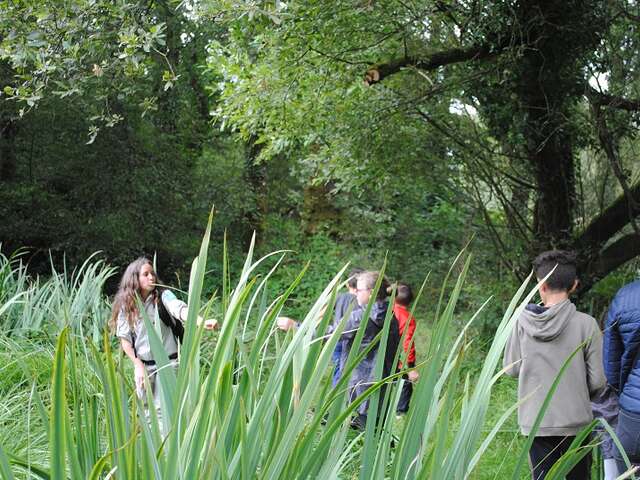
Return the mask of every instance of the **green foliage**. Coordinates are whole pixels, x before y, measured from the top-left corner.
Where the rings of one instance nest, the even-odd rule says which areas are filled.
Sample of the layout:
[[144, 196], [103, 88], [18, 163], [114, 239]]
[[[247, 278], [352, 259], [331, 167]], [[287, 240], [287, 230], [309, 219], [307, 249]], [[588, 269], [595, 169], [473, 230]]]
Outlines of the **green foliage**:
[[[599, 169], [609, 173], [595, 177], [596, 189], [585, 188], [582, 182], [588, 179], [580, 170], [596, 163], [582, 161], [589, 148], [602, 149], [584, 93], [597, 77], [611, 77], [610, 92], [637, 98], [637, 46], [635, 17], [624, 2], [566, 2], [561, 5], [539, 2], [510, 5], [493, 2], [466, 3], [336, 2], [331, 4], [303, 1], [288, 2], [203, 2], [201, 15], [214, 15], [228, 26], [231, 42], [215, 40], [210, 43], [209, 70], [222, 79], [213, 85], [220, 93], [220, 105], [215, 115], [220, 125], [260, 144], [260, 159], [289, 155], [310, 182], [329, 184], [333, 192], [352, 191], [352, 203], [367, 196], [370, 184], [379, 198], [383, 189], [393, 190], [395, 176], [399, 185], [413, 182], [449, 202], [474, 208], [483, 237], [493, 243], [494, 256], [520, 279], [527, 273], [529, 260], [539, 250], [561, 246], [579, 248], [585, 271], [592, 267], [596, 256], [610, 254], [600, 243], [589, 250], [579, 243], [581, 231], [613, 201], [620, 198], [621, 189], [610, 173], [610, 161], [599, 154], [596, 159]], [[606, 108], [613, 144], [632, 142], [635, 117]], [[619, 161], [627, 167], [620, 181], [632, 179], [633, 156], [622, 148]], [[482, 61], [482, 53], [465, 58], [465, 51], [481, 46], [492, 53], [490, 61]], [[567, 178], [566, 195], [551, 186], [550, 178]], [[585, 285], [591, 286], [595, 272], [585, 272]], [[366, 211], [374, 218], [399, 213]], [[469, 222], [468, 209], [459, 208], [464, 222]], [[374, 75], [379, 73], [385, 77], [378, 84]]]
[[[47, 96], [52, 95], [63, 99], [70, 96], [83, 96], [100, 88], [119, 92], [123, 95], [131, 95], [141, 84], [131, 80], [144, 77], [151, 60], [151, 52], [156, 52], [165, 45], [165, 24], [141, 4], [114, 4], [110, 2], [79, 0], [68, 2], [21, 2], [5, 1], [0, 4], [3, 14], [0, 21], [0, 62], [8, 64], [12, 71], [12, 78], [3, 77], [4, 100], [13, 100], [24, 106], [20, 110], [21, 116]], [[118, 122], [121, 118], [118, 113], [109, 110], [106, 95], [99, 95], [96, 100], [104, 102], [106, 109], [98, 117], [105, 123]]]
[[[49, 249], [58, 269], [64, 256], [73, 267], [98, 249], [112, 265], [124, 265], [142, 253], [157, 253], [162, 274], [168, 283], [184, 284], [211, 203], [219, 211], [214, 237], [227, 230], [231, 251], [244, 251], [253, 231], [257, 230], [260, 254], [285, 246], [297, 252], [282, 261], [288, 277], [313, 258], [327, 269], [312, 266], [303, 290], [294, 294], [289, 308], [300, 315], [342, 261], [376, 268], [387, 253], [389, 276], [418, 285], [429, 270], [436, 286], [446, 274], [450, 258], [467, 245], [476, 256], [470, 284], [460, 299], [465, 309], [491, 291], [504, 300], [527, 271], [539, 224], [535, 166], [527, 162], [526, 105], [519, 96], [517, 76], [528, 51], [516, 45], [522, 28], [552, 28], [537, 14], [518, 24], [518, 12], [500, 3], [457, 4], [389, 2], [252, 2], [236, 1], [122, 3], [76, 0], [69, 2], [5, 2], [0, 28], [1, 127], [6, 151], [0, 162], [0, 206], [6, 252], [26, 245], [33, 253], [32, 272], [49, 272]], [[554, 10], [557, 19], [577, 23], [593, 20], [597, 28], [572, 30], [568, 44], [576, 59], [556, 74], [563, 76], [557, 88], [571, 86], [561, 100], [570, 106], [558, 131], [576, 137], [576, 234], [619, 195], [620, 189], [592, 131], [588, 109], [575, 87], [590, 74], [573, 63], [589, 58], [589, 69], [610, 74], [611, 92], [633, 96], [637, 66], [635, 27], [614, 2], [611, 12], [571, 2]], [[481, 43], [499, 45], [506, 37], [516, 42], [491, 62], [465, 62], [426, 72], [410, 66], [370, 87], [363, 82], [368, 69], [405, 57], [425, 58], [434, 53]], [[609, 121], [619, 142], [623, 171], [635, 179], [633, 123], [625, 112], [610, 115]], [[211, 293], [222, 284], [221, 249], [214, 246], [206, 288]], [[479, 321], [491, 334], [500, 316], [496, 307]], [[243, 258], [231, 254], [232, 271], [238, 271]], [[593, 46], [601, 31], [607, 19], [604, 41]], [[437, 296], [437, 288], [428, 285], [427, 299]], [[575, 7], [575, 18], [566, 15]]]
[[[315, 332], [325, 330], [332, 315], [319, 315], [323, 306], [331, 308], [345, 269], [341, 269], [308, 307], [298, 330], [285, 336], [274, 330], [274, 322], [291, 296], [304, 283], [304, 271], [283, 291], [269, 292], [273, 272], [259, 276], [258, 269], [270, 256], [253, 261], [253, 243], [233, 289], [223, 287], [223, 325], [212, 349], [202, 348], [209, 340], [202, 328], [196, 327], [196, 314], [211, 311], [213, 300], [201, 303], [211, 228], [209, 224], [190, 277], [188, 319], [177, 372], [168, 367], [168, 359], [154, 329], [148, 324], [154, 356], [159, 363], [164, 424], [160, 425], [155, 414], [146, 419], [142, 403], [136, 399], [126, 371], [113, 354], [106, 332], [100, 349], [93, 340], [75, 335], [72, 329], [59, 325], [56, 352], [38, 356], [53, 367], [50, 389], [33, 388], [27, 395], [24, 380], [17, 383], [18, 398], [36, 407], [28, 408], [28, 420], [35, 414], [41, 433], [33, 434], [34, 443], [20, 444], [24, 426], [0, 415], [14, 436], [1, 436], [3, 450], [13, 470], [50, 471], [53, 477], [97, 478], [111, 470], [126, 478], [195, 478], [217, 476], [232, 478], [301, 478], [336, 477], [356, 471], [363, 478], [467, 478], [476, 467], [508, 415], [501, 417], [488, 434], [482, 433], [494, 383], [501, 377], [495, 373], [507, 337], [518, 315], [534, 292], [520, 303], [526, 282], [507, 308], [478, 374], [463, 380], [460, 372], [469, 347], [465, 337], [478, 312], [461, 329], [454, 326], [455, 313], [471, 260], [459, 257], [450, 272], [456, 283], [452, 289], [443, 286], [430, 339], [418, 368], [420, 376], [406, 422], [395, 424], [394, 415], [400, 384], [381, 377], [381, 354], [375, 383], [353, 403], [346, 405], [345, 388], [351, 371], [367, 351], [358, 352], [366, 323], [361, 324], [341, 381], [333, 390], [327, 378], [331, 369], [331, 356], [344, 324], [322, 343], [314, 340]], [[367, 399], [381, 404], [385, 413], [378, 420], [371, 414], [363, 442], [349, 433], [349, 417], [359, 403]], [[15, 361], [2, 366], [23, 365], [26, 352], [16, 343], [4, 341]], [[457, 428], [450, 431], [450, 419], [460, 418]], [[10, 404], [2, 413], [16, 411]], [[384, 344], [385, 330], [377, 339]], [[245, 337], [247, 326], [254, 332]]]
[[632, 261], [603, 279], [585, 296], [583, 303], [600, 324], [604, 326], [605, 315], [613, 298], [619, 289], [631, 282], [637, 280], [640, 276], [640, 263], [637, 259]]
[[[158, 253], [162, 272], [188, 272], [188, 255], [196, 250], [201, 232], [200, 226], [213, 203], [222, 211], [219, 234], [225, 226], [241, 233], [247, 228], [242, 218], [254, 206], [253, 198], [247, 194], [244, 181], [244, 159], [242, 146], [227, 137], [207, 137], [206, 143], [195, 130], [181, 138], [164, 131], [159, 119], [151, 115], [143, 119], [136, 117], [135, 108], [126, 114], [121, 123], [101, 133], [91, 146], [80, 141], [89, 123], [81, 107], [70, 109], [56, 101], [45, 100], [20, 129], [16, 139], [17, 164], [14, 177], [3, 183], [8, 187], [0, 189], [0, 214], [5, 220], [1, 237], [8, 252], [25, 245], [35, 257], [29, 262], [36, 272], [49, 270], [47, 250], [52, 250], [55, 266], [61, 265], [63, 254], [71, 265], [78, 265], [94, 251], [101, 250], [112, 264], [124, 265], [143, 253]], [[203, 145], [202, 149], [186, 147], [192, 142]]]
[[[66, 2], [7, 2], [0, 23], [0, 81], [11, 97], [0, 96], [0, 124], [3, 151], [0, 163], [0, 213], [5, 220], [2, 239], [8, 251], [25, 245], [35, 253], [30, 265], [38, 272], [48, 271], [47, 250], [52, 250], [56, 267], [62, 264], [62, 254], [73, 266], [98, 249], [114, 264], [123, 266], [142, 253], [159, 255], [162, 272], [188, 272], [188, 259], [198, 246], [202, 224], [213, 202], [224, 208], [220, 233], [225, 226], [247, 230], [243, 217], [255, 205], [244, 187], [244, 147], [229, 136], [210, 130], [209, 113], [215, 102], [205, 89], [205, 83], [213, 80], [198, 67], [204, 56], [204, 42], [221, 34], [217, 26], [197, 23], [187, 10], [174, 2], [128, 3], [81, 1]], [[37, 92], [37, 109], [26, 105], [28, 92]]]
[[60, 273], [52, 266], [51, 276], [46, 280], [29, 278], [20, 254], [13, 257], [7, 257], [0, 252], [0, 300], [2, 307], [0, 314], [0, 327], [6, 336], [56, 336], [64, 326], [70, 326], [76, 334], [89, 336], [97, 342], [110, 308], [101, 296], [106, 280], [115, 273], [113, 268], [105, 266], [102, 261], [90, 258], [80, 267], [69, 273], [66, 268]]
[[[51, 406], [50, 389], [42, 383], [55, 359], [49, 343], [68, 324], [70, 329], [58, 347], [57, 368], [72, 374], [64, 386], [58, 374], [56, 405], [70, 414], [60, 430], [69, 439], [85, 441], [78, 453], [66, 447], [68, 473], [95, 479], [117, 466], [123, 476], [204, 472], [247, 477], [254, 474], [398, 476], [406, 461], [389, 446], [392, 431], [406, 451], [416, 452], [416, 434], [421, 428], [425, 446], [419, 453], [421, 474], [459, 476], [480, 441], [477, 432], [445, 432], [450, 420], [465, 417], [469, 428], [479, 430], [484, 414], [491, 418], [487, 431], [506, 420], [486, 409], [491, 382], [480, 368], [470, 376], [479, 380], [476, 406], [462, 412], [460, 391], [475, 392], [464, 378], [470, 350], [464, 339], [453, 349], [448, 332], [463, 329], [468, 317], [487, 296], [496, 297], [475, 316], [474, 327], [483, 335], [473, 348], [489, 354], [487, 372], [495, 361], [494, 332], [500, 337], [504, 308], [529, 268], [530, 249], [538, 240], [540, 185], [527, 154], [538, 147], [530, 138], [529, 90], [521, 81], [534, 78], [553, 86], [546, 98], [563, 115], [540, 120], [563, 140], [544, 144], [570, 146], [577, 184], [573, 229], [578, 234], [621, 193], [592, 128], [590, 112], [581, 94], [594, 72], [608, 78], [609, 93], [637, 97], [638, 25], [627, 3], [571, 2], [554, 7], [548, 19], [502, 3], [254, 1], [230, 0], [138, 3], [74, 0], [64, 2], [0, 1], [0, 210], [4, 251], [29, 247], [31, 277], [19, 259], [0, 256], [0, 326], [7, 336], [0, 352], [8, 362], [3, 369], [1, 443], [25, 458], [0, 453], [0, 472], [7, 477], [7, 464], [49, 467], [48, 417], [38, 402]], [[328, 347], [308, 342], [319, 297], [329, 303], [327, 287], [346, 263], [377, 270], [387, 258], [386, 275], [418, 286], [432, 272], [416, 310], [421, 332], [419, 354], [431, 359], [452, 351], [449, 363], [426, 362], [421, 412], [400, 426], [387, 419], [384, 428], [361, 439], [346, 432], [343, 397], [332, 395], [324, 379]], [[165, 282], [192, 289], [192, 298], [220, 296], [203, 307], [230, 325], [215, 341], [194, 330], [184, 353], [191, 355], [174, 377], [169, 368], [163, 375], [171, 386], [164, 402], [189, 406], [184, 412], [170, 407], [176, 428], [162, 448], [158, 429], [142, 420], [128, 382], [119, 377], [129, 367], [114, 363], [98, 336], [109, 306], [98, 290], [113, 290], [112, 268], [84, 260], [97, 249], [111, 265], [124, 265], [142, 253], [157, 254]], [[374, 87], [365, 85], [366, 71], [390, 61], [417, 58], [479, 44], [505, 45], [510, 49], [489, 62], [470, 61], [427, 71], [409, 65]], [[465, 246], [476, 258], [454, 302], [463, 315], [437, 309], [440, 286], [448, 275], [450, 260]], [[634, 116], [618, 111], [607, 116], [627, 179], [636, 181]], [[600, 282], [585, 300], [586, 310], [599, 317], [617, 288], [637, 275], [633, 263]], [[213, 239], [228, 231], [226, 250], [215, 244], [199, 253], [195, 280], [188, 274], [212, 203], [219, 213]], [[306, 321], [302, 332], [284, 340], [270, 329], [279, 311]], [[254, 265], [242, 255], [256, 230], [258, 258], [280, 249], [292, 250], [283, 257], [268, 257]], [[536, 50], [544, 49], [555, 68], [527, 76]], [[26, 403], [37, 434], [11, 421]], [[101, 430], [86, 430], [98, 413], [111, 421]], [[536, 49], [522, 47], [520, 41], [546, 32]], [[500, 445], [521, 444], [508, 432], [495, 433]], [[329, 434], [318, 425], [323, 411], [330, 412]], [[37, 376], [34, 391], [25, 393], [29, 375]], [[392, 406], [396, 391], [376, 400]], [[93, 337], [85, 346], [76, 335]], [[498, 380], [499, 391], [514, 387]], [[626, 226], [611, 241], [632, 231]], [[191, 417], [209, 419], [197, 426]]]

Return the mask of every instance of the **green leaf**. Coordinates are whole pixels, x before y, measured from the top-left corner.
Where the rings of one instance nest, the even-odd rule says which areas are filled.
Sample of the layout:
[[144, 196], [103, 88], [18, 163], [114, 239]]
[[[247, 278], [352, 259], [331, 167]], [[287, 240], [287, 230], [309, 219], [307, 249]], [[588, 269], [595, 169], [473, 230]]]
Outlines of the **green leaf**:
[[66, 454], [67, 432], [68, 417], [66, 401], [66, 376], [65, 353], [66, 341], [68, 333], [68, 328], [64, 328], [59, 335], [55, 354], [52, 378], [52, 403], [50, 421], [51, 470], [51, 476], [52, 480], [66, 480]]

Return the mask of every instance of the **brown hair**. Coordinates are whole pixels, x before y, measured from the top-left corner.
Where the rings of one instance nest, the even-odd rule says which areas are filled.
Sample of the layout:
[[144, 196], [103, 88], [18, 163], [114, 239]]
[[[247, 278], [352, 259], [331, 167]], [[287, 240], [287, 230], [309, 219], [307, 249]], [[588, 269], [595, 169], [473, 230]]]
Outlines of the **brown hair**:
[[413, 293], [411, 288], [408, 284], [399, 282], [397, 285], [395, 301], [399, 304], [405, 306], [409, 306], [413, 300]]
[[[151, 260], [145, 257], [139, 257], [128, 265], [120, 281], [118, 290], [114, 298], [109, 325], [113, 333], [115, 332], [119, 315], [123, 312], [130, 327], [133, 331], [138, 315], [138, 310], [135, 297], [140, 295], [139, 275], [144, 265], [151, 265], [153, 267]], [[155, 301], [157, 298], [158, 292], [155, 288], [152, 293]], [[157, 284], [161, 283], [154, 269]]]
[[358, 275], [366, 271], [364, 269], [357, 267], [355, 267], [350, 271], [347, 283], [348, 287], [353, 288], [355, 289], [356, 287]]
[[[379, 276], [379, 272], [375, 271], [366, 271], [358, 275], [357, 279], [365, 282], [366, 288], [373, 290], [377, 281]], [[389, 294], [390, 282], [383, 276], [378, 292], [372, 292], [376, 298], [376, 300], [383, 300], [387, 298]]]

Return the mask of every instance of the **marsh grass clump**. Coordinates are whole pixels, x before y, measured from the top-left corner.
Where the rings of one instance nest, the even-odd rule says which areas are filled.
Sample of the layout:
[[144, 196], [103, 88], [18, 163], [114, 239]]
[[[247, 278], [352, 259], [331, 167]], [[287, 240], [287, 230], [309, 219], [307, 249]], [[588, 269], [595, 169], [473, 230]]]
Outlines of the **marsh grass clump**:
[[27, 267], [23, 262], [23, 252], [19, 251], [9, 257], [0, 252], [0, 327], [5, 336], [31, 337], [56, 336], [64, 327], [69, 326], [73, 332], [83, 336], [89, 336], [95, 342], [99, 341], [104, 324], [105, 313], [110, 308], [102, 292], [107, 279], [114, 274], [115, 268], [105, 265], [104, 261], [95, 259], [95, 254], [90, 257], [79, 267], [69, 273], [65, 264], [59, 272], [51, 262], [51, 275], [46, 279], [29, 277]]
[[[0, 308], [11, 315], [11, 337], [3, 340], [3, 375], [15, 379], [1, 385], [0, 475], [5, 479], [21, 478], [26, 472], [38, 478], [169, 478], [173, 479], [218, 478], [242, 479], [315, 478], [407, 479], [428, 478], [462, 479], [471, 476], [516, 405], [512, 406], [487, 429], [486, 421], [492, 389], [502, 374], [498, 369], [504, 344], [519, 312], [533, 295], [523, 284], [505, 311], [489, 349], [473, 377], [465, 376], [462, 367], [469, 348], [469, 330], [483, 306], [460, 328], [456, 328], [456, 308], [471, 261], [464, 253], [457, 257], [441, 291], [423, 359], [416, 367], [420, 374], [407, 415], [399, 422], [394, 415], [401, 391], [401, 371], [382, 379], [382, 355], [378, 355], [373, 384], [351, 404], [348, 400], [347, 383], [351, 372], [373, 345], [386, 345], [391, 310], [380, 334], [369, 348], [360, 351], [365, 322], [359, 328], [341, 380], [333, 388], [330, 379], [332, 353], [344, 328], [344, 320], [330, 336], [321, 337], [332, 318], [331, 311], [348, 266], [340, 269], [308, 310], [297, 331], [276, 332], [275, 320], [304, 278], [305, 268], [277, 295], [269, 295], [268, 283], [287, 253], [278, 252], [253, 260], [253, 242], [236, 282], [231, 284], [226, 245], [223, 257], [221, 297], [201, 298], [211, 225], [211, 218], [198, 255], [193, 262], [188, 293], [189, 312], [177, 370], [167, 367], [170, 362], [154, 329], [149, 328], [152, 351], [160, 369], [163, 418], [169, 433], [163, 438], [155, 413], [146, 416], [122, 356], [112, 349], [113, 341], [103, 329], [107, 315], [99, 286], [112, 271], [99, 262], [86, 262], [77, 273], [54, 275], [49, 281], [26, 282], [20, 263], [4, 258], [5, 278], [13, 275], [13, 291], [2, 296]], [[48, 311], [61, 317], [30, 317], [42, 328], [54, 330], [55, 348], [17, 338], [28, 331], [25, 314], [48, 301], [57, 306]], [[364, 400], [383, 414], [368, 416], [365, 432], [355, 433], [350, 428], [350, 418]], [[216, 308], [221, 310], [221, 329], [214, 339], [193, 321], [198, 314], [206, 316]], [[264, 267], [270, 257], [276, 262], [265, 274]], [[50, 382], [44, 382], [38, 371], [50, 373]], [[406, 363], [402, 348], [395, 358]], [[420, 302], [421, 288], [412, 308]], [[518, 479], [520, 464], [512, 474]]]

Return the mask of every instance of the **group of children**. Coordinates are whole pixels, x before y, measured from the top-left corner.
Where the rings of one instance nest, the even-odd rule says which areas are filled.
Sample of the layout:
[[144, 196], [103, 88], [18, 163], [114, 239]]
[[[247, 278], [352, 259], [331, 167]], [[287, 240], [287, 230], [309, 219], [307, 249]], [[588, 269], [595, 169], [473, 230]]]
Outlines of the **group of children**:
[[[366, 321], [359, 351], [367, 349], [385, 326], [389, 304], [388, 296], [395, 290], [384, 276], [380, 281], [378, 289], [374, 291], [379, 278], [378, 272], [367, 271], [358, 268], [351, 270], [347, 283], [347, 291], [338, 295], [335, 303], [333, 320], [327, 333], [332, 333], [342, 321], [346, 322], [344, 328], [333, 354], [334, 369], [332, 373], [332, 382], [335, 387], [341, 377], [356, 336], [361, 324]], [[418, 378], [418, 372], [412, 368], [415, 366], [415, 355], [414, 334], [416, 326], [415, 318], [410, 314], [409, 308], [414, 297], [410, 286], [404, 283], [396, 283], [395, 292], [386, 345], [377, 344], [371, 348], [350, 373], [348, 388], [350, 401], [354, 401], [374, 383], [374, 370], [380, 351], [384, 352], [382, 378], [387, 377], [403, 367], [401, 361], [395, 364], [396, 358], [402, 358], [403, 354], [396, 355], [401, 345], [406, 354], [407, 372], [403, 377], [402, 393], [396, 410], [398, 414], [407, 413], [412, 392], [412, 385]], [[356, 415], [351, 424], [354, 428], [363, 429], [366, 424], [369, 402], [365, 401], [358, 406]], [[278, 326], [282, 331], [297, 327], [297, 322], [287, 317], [279, 317]], [[365, 319], [366, 308], [373, 296], [369, 317]]]
[[[341, 302], [337, 303], [333, 322], [330, 331], [336, 328], [340, 321], [346, 322], [335, 354], [334, 384], [341, 375], [360, 325], [365, 321], [364, 333], [360, 345], [360, 351], [365, 350], [384, 328], [389, 306], [388, 296], [393, 292], [393, 288], [385, 278], [380, 279], [378, 290], [374, 291], [379, 279], [378, 272], [353, 270], [348, 281], [350, 292], [340, 297]], [[396, 295], [392, 305], [393, 313], [390, 319], [386, 345], [375, 345], [355, 367], [351, 373], [348, 384], [350, 399], [353, 401], [371, 386], [374, 379], [374, 370], [379, 352], [384, 351], [382, 378], [389, 376], [403, 366], [399, 361], [396, 365], [397, 353], [401, 344], [406, 352], [408, 369], [415, 367], [415, 355], [414, 334], [416, 326], [415, 318], [407, 311], [413, 299], [411, 288], [406, 284], [399, 282], [396, 286]], [[418, 379], [418, 373], [410, 369], [403, 382], [401, 397], [396, 410], [400, 415], [408, 410], [412, 389], [412, 383]], [[360, 404], [352, 424], [355, 428], [365, 428], [369, 401]], [[373, 300], [369, 316], [365, 319], [366, 307], [373, 296]], [[342, 319], [350, 311], [348, 318]]]
[[[523, 435], [534, 435], [529, 453], [533, 480], [543, 479], [565, 451], [576, 448], [586, 453], [568, 474], [566, 479], [590, 479], [592, 443], [589, 437], [580, 445], [572, 445], [576, 437], [594, 419], [594, 412], [615, 427], [623, 452], [601, 431], [599, 441], [605, 457], [605, 479], [613, 478], [626, 470], [625, 454], [632, 464], [640, 464], [640, 281], [624, 287], [615, 298], [608, 313], [604, 337], [605, 346], [603, 359], [603, 336], [594, 318], [577, 310], [569, 298], [578, 285], [575, 256], [569, 252], [556, 250], [541, 253], [532, 264], [539, 283], [540, 304], [528, 304], [518, 318], [505, 346], [504, 365], [507, 374], [518, 378], [518, 421]], [[405, 372], [397, 413], [408, 411], [413, 383], [419, 379], [415, 364], [414, 334], [416, 323], [409, 310], [414, 295], [408, 285], [399, 282], [394, 288], [376, 272], [353, 270], [347, 282], [348, 291], [337, 297], [330, 333], [343, 321], [344, 328], [333, 356], [335, 367], [332, 378], [334, 386], [341, 377], [360, 325], [366, 321], [359, 351], [369, 347], [385, 326], [390, 293], [395, 290], [386, 345], [375, 345], [351, 371], [348, 385], [350, 400], [354, 400], [372, 385], [377, 357], [384, 351], [382, 379], [404, 368]], [[141, 257], [127, 266], [113, 304], [111, 327], [119, 338], [124, 352], [134, 365], [135, 386], [142, 399], [148, 387], [159, 414], [159, 398], [155, 375], [157, 368], [151, 349], [144, 316], [156, 327], [169, 359], [173, 362], [177, 360], [179, 329], [187, 317], [187, 305], [168, 290], [158, 288], [160, 282], [150, 260]], [[368, 402], [362, 402], [351, 425], [361, 429], [366, 425]], [[282, 316], [278, 321], [278, 327], [285, 330], [295, 326], [295, 322]], [[548, 397], [549, 402], [536, 431], [533, 426]], [[205, 328], [217, 328], [216, 320], [206, 320]], [[367, 319], [365, 315], [370, 300], [372, 304]], [[397, 362], [397, 358], [406, 358], [406, 365]], [[405, 355], [396, 355], [401, 345]]]
[[[188, 305], [180, 300], [168, 289], [160, 288], [161, 283], [149, 258], [141, 257], [130, 264], [123, 275], [113, 303], [110, 324], [111, 329], [120, 340], [122, 350], [131, 361], [134, 368], [134, 380], [138, 396], [146, 403], [148, 389], [161, 425], [160, 391], [158, 387], [157, 364], [152, 351], [145, 319], [155, 327], [172, 366], [177, 367], [178, 345], [183, 331], [182, 322], [187, 320]], [[361, 344], [362, 349], [367, 347], [382, 329], [389, 304], [387, 298], [392, 289], [384, 277], [377, 292], [373, 292], [379, 274], [358, 269], [353, 271], [348, 281], [348, 292], [339, 295], [336, 302], [332, 330], [349, 313], [344, 332], [333, 355], [335, 367], [332, 380], [335, 385], [340, 377], [359, 326], [364, 320], [365, 308], [371, 297], [375, 298]], [[383, 377], [393, 373], [402, 365], [392, 366], [401, 338], [406, 352], [408, 368], [415, 366], [415, 348], [413, 344], [415, 320], [409, 313], [408, 308], [413, 298], [410, 286], [398, 283], [384, 362]], [[355, 399], [370, 386], [373, 379], [373, 369], [380, 347], [376, 345], [356, 367], [349, 381], [350, 399]], [[418, 373], [411, 369], [406, 376], [401, 399], [397, 409], [399, 413], [407, 411], [411, 394], [411, 382], [417, 381]], [[359, 408], [353, 426], [360, 427], [365, 426], [368, 403], [364, 402]], [[282, 316], [278, 326], [285, 330], [295, 326], [295, 322]], [[205, 320], [198, 316], [198, 324], [204, 322], [206, 329], [218, 328], [215, 320]]]

